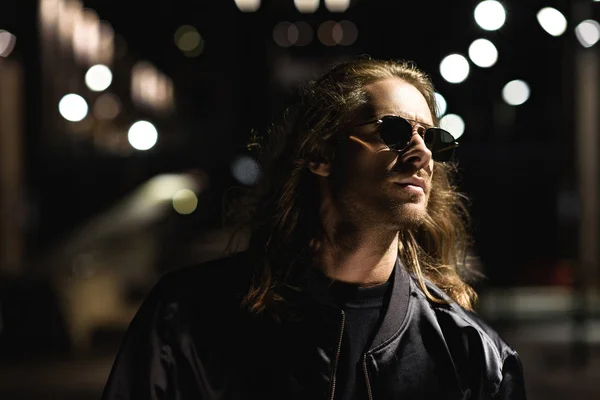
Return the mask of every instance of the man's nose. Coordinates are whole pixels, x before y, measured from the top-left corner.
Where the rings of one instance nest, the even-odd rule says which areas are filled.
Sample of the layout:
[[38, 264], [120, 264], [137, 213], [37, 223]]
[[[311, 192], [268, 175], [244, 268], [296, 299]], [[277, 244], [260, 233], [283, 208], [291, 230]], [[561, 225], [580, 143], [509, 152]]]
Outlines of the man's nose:
[[408, 163], [413, 164], [415, 168], [420, 169], [429, 164], [432, 158], [432, 154], [425, 144], [424, 140], [420, 133], [414, 128], [413, 133], [410, 141], [406, 151], [400, 155], [400, 159], [402, 163]]

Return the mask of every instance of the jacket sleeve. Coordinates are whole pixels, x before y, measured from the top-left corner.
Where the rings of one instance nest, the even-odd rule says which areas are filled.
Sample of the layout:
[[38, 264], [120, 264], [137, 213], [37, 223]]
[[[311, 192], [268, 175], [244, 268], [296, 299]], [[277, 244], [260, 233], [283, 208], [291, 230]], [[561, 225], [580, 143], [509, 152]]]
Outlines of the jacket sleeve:
[[502, 380], [496, 395], [492, 398], [495, 400], [526, 400], [526, 393], [522, 365], [521, 360], [516, 352], [507, 357], [503, 363], [502, 374]]
[[168, 306], [161, 297], [160, 282], [146, 298], [130, 324], [115, 360], [102, 396], [103, 400], [163, 399], [171, 397], [169, 393], [172, 380], [172, 365], [171, 348], [169, 344], [169, 319]]

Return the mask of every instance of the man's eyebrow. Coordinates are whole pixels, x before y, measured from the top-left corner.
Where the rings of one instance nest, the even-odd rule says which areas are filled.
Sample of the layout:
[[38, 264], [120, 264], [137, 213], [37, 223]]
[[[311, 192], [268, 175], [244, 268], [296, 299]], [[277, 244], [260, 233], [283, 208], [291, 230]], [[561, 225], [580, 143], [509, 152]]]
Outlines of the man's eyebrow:
[[427, 128], [431, 128], [435, 127], [435, 125], [427, 123], [417, 120], [414, 120], [418, 123], [422, 125]]

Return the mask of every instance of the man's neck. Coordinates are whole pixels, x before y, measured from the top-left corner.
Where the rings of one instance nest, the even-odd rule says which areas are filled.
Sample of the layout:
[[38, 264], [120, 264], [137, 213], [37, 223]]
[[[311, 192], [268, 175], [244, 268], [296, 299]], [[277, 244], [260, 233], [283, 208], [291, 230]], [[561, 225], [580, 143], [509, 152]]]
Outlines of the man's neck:
[[386, 233], [354, 232], [353, 236], [341, 238], [337, 235], [329, 235], [329, 240], [325, 240], [320, 252], [319, 264], [324, 274], [333, 279], [343, 282], [357, 284], [363, 286], [372, 286], [386, 282], [392, 273], [398, 254], [398, 234], [391, 232]]

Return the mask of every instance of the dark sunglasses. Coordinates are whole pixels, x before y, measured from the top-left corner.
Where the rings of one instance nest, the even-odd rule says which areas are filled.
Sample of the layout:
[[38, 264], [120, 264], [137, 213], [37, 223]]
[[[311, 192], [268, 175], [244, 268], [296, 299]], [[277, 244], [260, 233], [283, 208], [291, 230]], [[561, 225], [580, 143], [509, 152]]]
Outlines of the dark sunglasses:
[[[405, 151], [408, 147], [412, 138], [414, 129], [411, 122], [419, 122], [410, 120], [397, 116], [386, 116], [363, 123], [355, 126], [362, 126], [374, 123], [378, 125], [378, 132], [382, 140], [392, 151], [401, 152]], [[423, 139], [427, 148], [431, 151], [433, 159], [439, 162], [446, 162], [451, 160], [454, 154], [455, 148], [458, 147], [458, 143], [452, 135], [447, 131], [438, 127], [427, 127], [419, 132]]]

